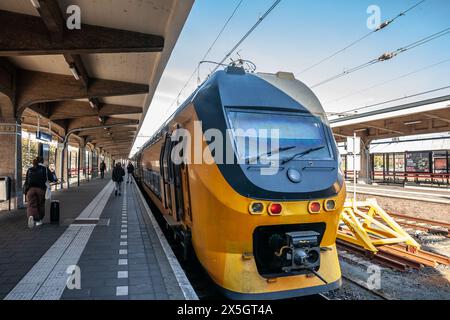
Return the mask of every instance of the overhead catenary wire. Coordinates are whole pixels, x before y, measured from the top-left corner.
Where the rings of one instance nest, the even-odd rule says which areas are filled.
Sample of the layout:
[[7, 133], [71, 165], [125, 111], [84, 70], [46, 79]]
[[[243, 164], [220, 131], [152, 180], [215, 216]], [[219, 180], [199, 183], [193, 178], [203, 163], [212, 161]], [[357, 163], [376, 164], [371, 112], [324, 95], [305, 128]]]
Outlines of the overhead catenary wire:
[[[234, 8], [230, 16], [229, 16], [214, 40], [208, 48], [205, 53], [201, 59], [201, 61], [205, 60], [208, 56], [222, 35], [242, 4], [244, 0], [240, 0]], [[181, 89], [174, 100], [169, 107], [168, 110], [171, 110], [174, 104], [177, 103], [182, 94], [197, 73], [200, 66], [197, 64], [196, 68], [194, 70]]]
[[279, 4], [282, 0], [276, 0], [272, 5], [258, 20], [247, 32], [235, 45], [225, 56], [219, 63], [212, 71], [211, 73], [214, 73], [220, 66], [220, 64], [223, 64], [234, 52], [253, 32], [267, 17]]
[[350, 68], [339, 74], [335, 75], [320, 82], [310, 87], [315, 88], [322, 85], [350, 74], [378, 63], [390, 60], [398, 55], [414, 48], [418, 47], [443, 36], [450, 33], [450, 28], [447, 28], [440, 31], [419, 40], [391, 52], [387, 52], [378, 57], [360, 65]]
[[450, 85], [446, 85], [446, 86], [433, 89], [422, 92], [404, 96], [399, 98], [392, 99], [365, 106], [343, 111], [341, 114], [348, 114], [353, 112], [354, 113], [370, 108], [381, 105], [393, 102], [395, 102], [415, 97], [440, 91], [448, 89], [450, 89]]
[[324, 104], [340, 101], [342, 100], [353, 96], [373, 89], [399, 80], [410, 76], [421, 72], [435, 67], [448, 62], [450, 61], [450, 58], [447, 58], [447, 59], [425, 66], [410, 72], [406, 73], [394, 78], [388, 79], [390, 80], [385, 80], [369, 87], [362, 89], [359, 90], [329, 101], [325, 102]]
[[299, 72], [301, 74], [305, 73], [329, 60], [357, 44], [370, 36], [375, 33], [385, 28], [391, 24], [396, 20], [417, 7], [421, 4], [427, 0], [423, 0], [418, 2], [409, 8], [401, 12], [391, 19], [387, 20], [382, 23], [376, 28], [367, 33], [361, 37], [335, 52], [306, 68]]
[[[237, 12], [238, 10], [241, 6], [244, 0], [240, 0], [234, 8], [231, 14], [227, 19], [219, 32], [212, 43], [211, 44], [206, 51], [201, 60], [205, 60], [216, 44]], [[161, 120], [162, 120], [167, 117], [169, 113], [172, 109], [174, 104], [177, 103], [180, 98], [182, 94], [194, 77], [197, 72], [200, 66], [198, 63], [196, 67], [190, 76], [184, 84], [174, 100], [170, 105], [166, 112], [165, 112], [161, 118]]]

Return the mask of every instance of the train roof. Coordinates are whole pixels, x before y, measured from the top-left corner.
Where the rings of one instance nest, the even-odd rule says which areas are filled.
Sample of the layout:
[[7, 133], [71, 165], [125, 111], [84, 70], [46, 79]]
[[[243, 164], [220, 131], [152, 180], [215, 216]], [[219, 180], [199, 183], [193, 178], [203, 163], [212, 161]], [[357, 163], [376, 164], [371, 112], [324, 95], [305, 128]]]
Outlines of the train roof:
[[[242, 68], [230, 66], [225, 69], [215, 73], [194, 91], [189, 97], [165, 122], [157, 131], [153, 137], [140, 149], [143, 150], [149, 146], [153, 141], [161, 136], [165, 129], [175, 116], [191, 103], [195, 101], [197, 94], [203, 90], [208, 90], [213, 87], [217, 87], [219, 91], [222, 105], [228, 107], [239, 107], [246, 108], [250, 107], [269, 108], [277, 107], [287, 109], [305, 112], [321, 116], [326, 121], [325, 111], [314, 93], [305, 84], [300, 81], [291, 73], [283, 72], [279, 72], [275, 74], [265, 73], [248, 73]], [[247, 94], [250, 92], [254, 94]]]

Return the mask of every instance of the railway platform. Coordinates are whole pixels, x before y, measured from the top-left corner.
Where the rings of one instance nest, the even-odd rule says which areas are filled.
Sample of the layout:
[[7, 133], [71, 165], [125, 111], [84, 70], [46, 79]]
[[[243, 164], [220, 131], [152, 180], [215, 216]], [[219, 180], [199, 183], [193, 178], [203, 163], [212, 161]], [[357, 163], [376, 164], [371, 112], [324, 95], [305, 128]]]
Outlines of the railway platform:
[[83, 183], [78, 187], [55, 192], [52, 198], [59, 200], [61, 205], [60, 225], [48, 224], [29, 230], [27, 226], [26, 209], [0, 213], [0, 299], [11, 300], [57, 300], [61, 299], [92, 300], [152, 300], [169, 299], [174, 300], [197, 299], [196, 295], [163, 235], [140, 191], [135, 183], [123, 184], [122, 196], [114, 196], [114, 188], [110, 178], [103, 178]]
[[[438, 203], [445, 204], [450, 204], [450, 191], [441, 189], [434, 188], [418, 187], [406, 187], [387, 185], [379, 185], [357, 184], [356, 188], [357, 193], [361, 194], [394, 198], [410, 200], [422, 201]], [[347, 192], [353, 192], [353, 183], [349, 182], [347, 184]]]

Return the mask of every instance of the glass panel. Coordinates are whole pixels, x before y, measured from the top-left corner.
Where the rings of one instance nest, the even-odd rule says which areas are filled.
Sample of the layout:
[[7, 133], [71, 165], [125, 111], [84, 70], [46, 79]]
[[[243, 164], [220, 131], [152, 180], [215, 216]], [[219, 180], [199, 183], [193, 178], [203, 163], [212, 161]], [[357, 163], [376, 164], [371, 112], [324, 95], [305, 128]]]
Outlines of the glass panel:
[[395, 172], [404, 172], [404, 163], [405, 163], [404, 159], [404, 155], [402, 154], [395, 154]]
[[447, 165], [446, 152], [444, 151], [436, 151], [438, 152], [433, 152], [433, 172], [436, 173], [446, 173], [447, 171]]
[[342, 172], [345, 172], [346, 170], [346, 165], [347, 157], [348, 156], [344, 155], [339, 156], [341, 157], [340, 168]]
[[406, 171], [411, 172], [429, 172], [429, 153], [427, 152], [408, 152], [410, 153], [406, 153]]
[[[328, 145], [325, 136], [324, 128], [320, 119], [315, 117], [296, 114], [274, 114], [234, 111], [228, 111], [228, 117], [233, 130], [237, 152], [242, 159], [253, 158], [268, 152], [273, 148], [272, 145], [276, 145], [270, 138], [271, 130], [278, 130], [279, 134], [279, 148], [289, 148], [289, 150], [284, 150], [280, 158], [288, 157], [311, 148], [319, 147]], [[304, 159], [330, 159], [332, 158], [329, 148], [325, 148], [312, 152], [302, 158]], [[267, 136], [267, 145], [265, 150], [258, 151], [261, 135], [265, 133]], [[249, 143], [254, 143], [255, 147], [251, 148]]]
[[386, 155], [388, 156], [388, 170], [386, 170], [393, 173], [394, 171], [394, 156], [395, 155], [391, 154]]
[[448, 152], [447, 157], [447, 166], [449, 172], [450, 170], [450, 152]]
[[378, 154], [374, 155], [374, 171], [383, 171], [383, 155], [381, 154]]

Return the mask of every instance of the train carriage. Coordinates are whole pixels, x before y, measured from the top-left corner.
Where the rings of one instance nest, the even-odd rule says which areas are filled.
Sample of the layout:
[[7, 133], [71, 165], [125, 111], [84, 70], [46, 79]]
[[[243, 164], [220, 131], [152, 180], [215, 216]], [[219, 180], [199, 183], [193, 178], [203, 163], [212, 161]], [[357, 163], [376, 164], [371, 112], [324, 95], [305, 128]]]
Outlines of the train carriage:
[[[136, 156], [138, 179], [168, 223], [176, 231], [185, 249], [191, 244], [198, 259], [213, 281], [221, 288], [225, 295], [234, 299], [275, 299], [296, 297], [328, 291], [340, 287], [341, 275], [335, 242], [339, 219], [346, 195], [345, 185], [339, 163], [339, 154], [323, 108], [311, 90], [289, 73], [268, 74], [250, 73], [237, 66], [230, 66], [224, 70], [216, 72], [189, 97], [144, 146]], [[268, 138], [270, 147], [263, 153], [250, 149], [248, 139], [239, 135], [253, 129], [253, 138], [260, 139], [259, 132], [277, 129], [276, 142]], [[173, 155], [179, 152], [180, 143], [182, 161], [175, 161]], [[212, 137], [210, 132], [221, 133], [222, 138]], [[181, 131], [188, 133], [190, 138], [177, 135]], [[274, 169], [270, 174], [263, 174], [264, 169]], [[218, 150], [225, 150], [221, 156]]]

